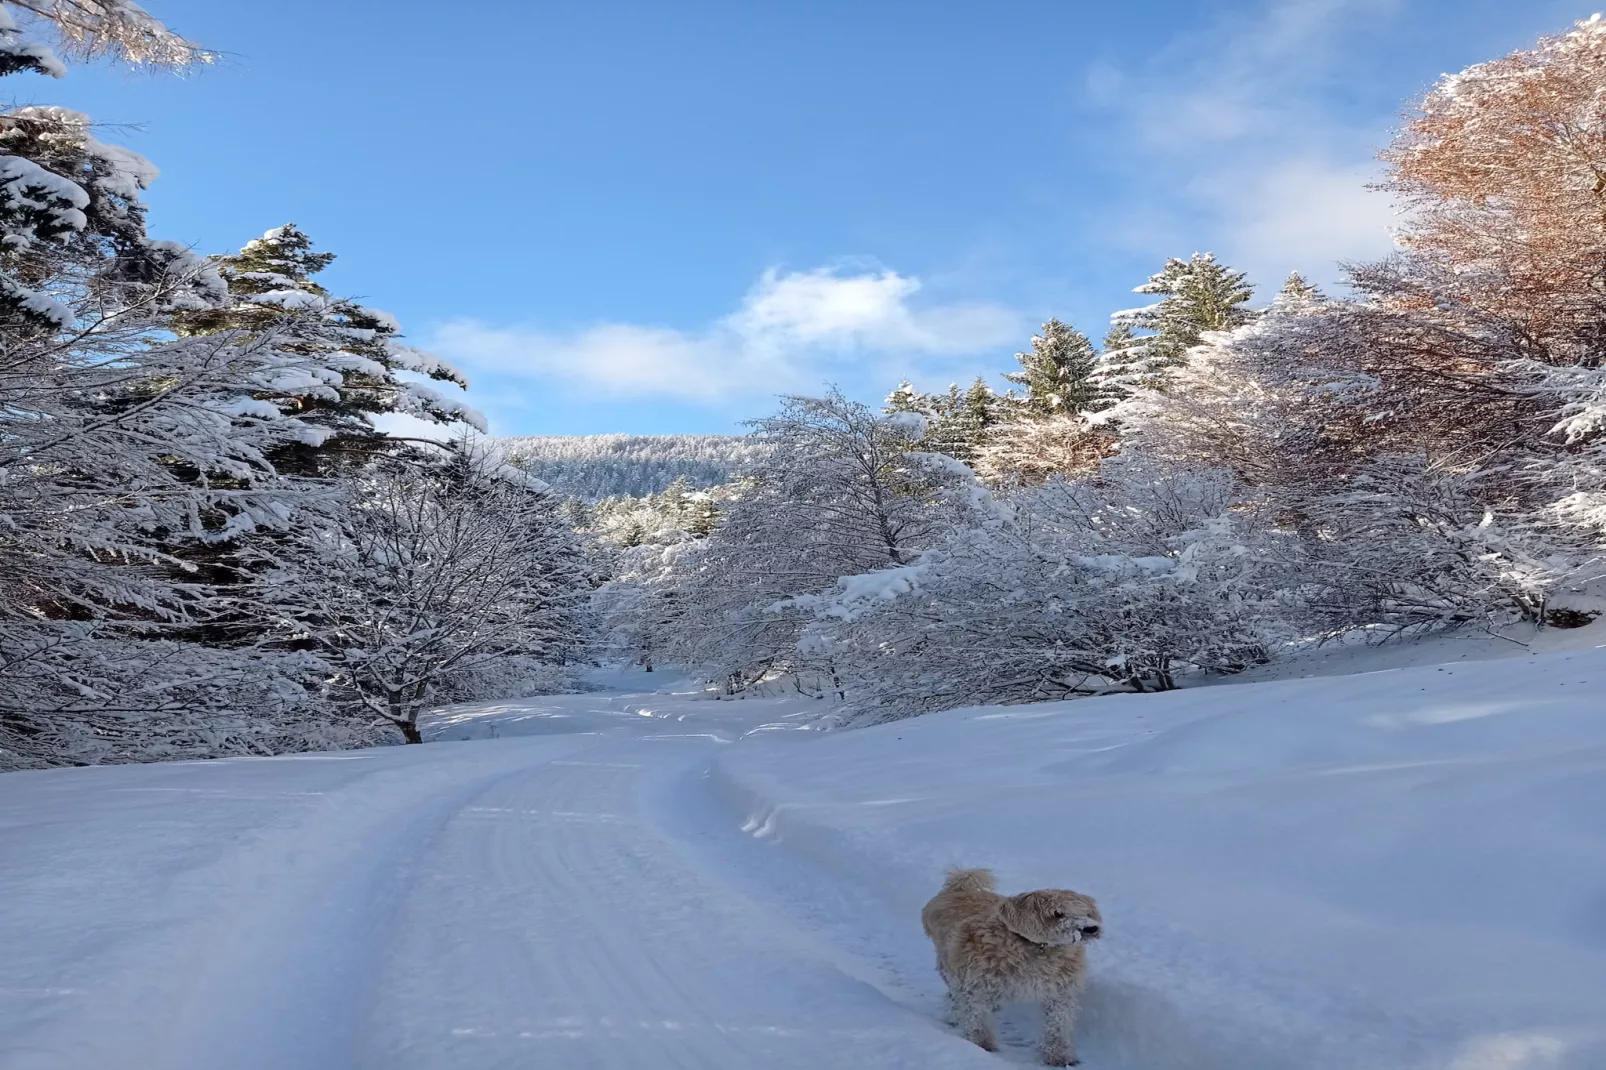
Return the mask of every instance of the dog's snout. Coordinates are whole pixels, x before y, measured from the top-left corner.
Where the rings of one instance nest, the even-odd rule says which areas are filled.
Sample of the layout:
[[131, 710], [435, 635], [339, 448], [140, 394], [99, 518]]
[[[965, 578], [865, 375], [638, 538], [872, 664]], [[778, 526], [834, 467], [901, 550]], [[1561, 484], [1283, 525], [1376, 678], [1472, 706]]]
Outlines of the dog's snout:
[[1100, 936], [1100, 925], [1095, 923], [1089, 923], [1083, 925], [1080, 930], [1084, 935], [1092, 937]]

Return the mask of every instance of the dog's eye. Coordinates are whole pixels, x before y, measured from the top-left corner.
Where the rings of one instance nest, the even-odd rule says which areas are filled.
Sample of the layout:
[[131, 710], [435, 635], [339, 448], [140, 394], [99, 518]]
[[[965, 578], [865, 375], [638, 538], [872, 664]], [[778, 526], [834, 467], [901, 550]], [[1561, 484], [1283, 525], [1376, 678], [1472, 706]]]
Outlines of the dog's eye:
[[1061, 920], [1066, 916], [1064, 912], [1056, 910], [1052, 912], [1052, 917], [1057, 920]]

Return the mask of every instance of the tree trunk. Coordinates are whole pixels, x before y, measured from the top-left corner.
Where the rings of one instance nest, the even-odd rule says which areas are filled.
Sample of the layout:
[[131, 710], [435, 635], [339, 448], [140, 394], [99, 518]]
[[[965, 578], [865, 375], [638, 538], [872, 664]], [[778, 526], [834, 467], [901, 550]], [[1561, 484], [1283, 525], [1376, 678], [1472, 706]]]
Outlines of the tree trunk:
[[418, 726], [410, 720], [397, 721], [398, 726], [401, 730], [406, 744], [421, 744], [423, 740]]

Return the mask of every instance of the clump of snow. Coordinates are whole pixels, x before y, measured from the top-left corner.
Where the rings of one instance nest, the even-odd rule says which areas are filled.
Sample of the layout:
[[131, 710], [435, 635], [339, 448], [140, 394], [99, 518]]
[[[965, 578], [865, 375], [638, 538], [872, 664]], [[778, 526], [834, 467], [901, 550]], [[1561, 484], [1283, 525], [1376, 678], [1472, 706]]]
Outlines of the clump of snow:
[[892, 599], [916, 592], [927, 566], [923, 561], [912, 564], [839, 578], [833, 589], [821, 595], [804, 595], [782, 601], [770, 607], [771, 611], [793, 607], [810, 610], [818, 616], [851, 621], [874, 603]]
[[912, 441], [918, 441], [926, 435], [930, 420], [925, 414], [912, 411], [900, 411], [889, 414], [884, 418], [886, 423]]
[[327, 300], [318, 294], [300, 289], [284, 289], [242, 296], [242, 300], [248, 303], [279, 308], [289, 311], [322, 311], [328, 304]]

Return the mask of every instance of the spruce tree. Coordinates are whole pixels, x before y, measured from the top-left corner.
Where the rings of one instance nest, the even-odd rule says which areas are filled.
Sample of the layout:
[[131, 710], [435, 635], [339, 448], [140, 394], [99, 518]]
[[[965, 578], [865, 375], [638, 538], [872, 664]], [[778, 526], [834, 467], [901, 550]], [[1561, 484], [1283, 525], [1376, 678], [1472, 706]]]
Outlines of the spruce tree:
[[566, 522], [573, 531], [584, 531], [593, 525], [593, 510], [583, 499], [572, 497], [567, 497], [562, 500], [560, 507], [560, 512]]
[[649, 497], [649, 503], [669, 521], [677, 525], [685, 506], [686, 497], [692, 490], [690, 483], [686, 476], [682, 475], [673, 480], [661, 493]]
[[978, 450], [985, 442], [990, 428], [1002, 420], [1005, 400], [992, 390], [980, 376], [963, 392], [953, 383], [944, 395], [931, 396], [931, 422], [921, 448], [951, 456], [967, 464], [974, 462]]
[[951, 384], [943, 394], [924, 394], [917, 391], [906, 381], [888, 395], [883, 404], [884, 414], [918, 413], [927, 419], [925, 434], [919, 438], [919, 449], [949, 455], [968, 464], [975, 459], [978, 450], [987, 440], [989, 429], [1003, 420], [1008, 400], [991, 389], [980, 376], [963, 392], [957, 384]]
[[1082, 334], [1056, 318], [1042, 325], [1041, 333], [1031, 339], [1031, 351], [1015, 354], [1022, 370], [1003, 375], [1007, 381], [1025, 388], [1024, 406], [1027, 414], [1035, 418], [1085, 411], [1093, 406], [1096, 394], [1091, 380], [1097, 356], [1090, 341]]

